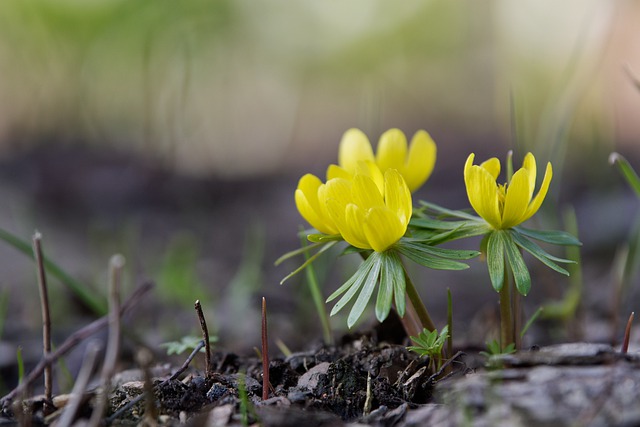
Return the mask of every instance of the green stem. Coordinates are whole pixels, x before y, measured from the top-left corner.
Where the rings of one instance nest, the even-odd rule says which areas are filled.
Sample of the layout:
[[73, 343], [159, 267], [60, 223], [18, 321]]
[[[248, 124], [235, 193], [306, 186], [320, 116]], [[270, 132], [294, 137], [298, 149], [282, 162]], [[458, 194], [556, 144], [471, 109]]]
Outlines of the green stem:
[[415, 286], [404, 268], [403, 267], [404, 271], [407, 297], [408, 297], [408, 302], [413, 306], [423, 328], [427, 328], [430, 332], [436, 329], [435, 325], [430, 316], [419, 295]]
[[449, 337], [447, 340], [447, 353], [446, 353], [449, 358], [453, 356], [453, 319], [452, 298], [452, 294], [450, 288], [447, 288], [447, 324], [449, 333]]
[[509, 282], [509, 278], [508, 271], [505, 264], [505, 271], [503, 284], [499, 293], [500, 299], [500, 317], [501, 333], [500, 337], [501, 349], [503, 352], [509, 344], [514, 343], [514, 333], [513, 316], [511, 302], [511, 286]]
[[[313, 301], [320, 320], [323, 333], [323, 338], [325, 345], [332, 345], [333, 343], [332, 331], [326, 309], [325, 303], [317, 280], [317, 276], [314, 268], [312, 264], [309, 264], [305, 269], [306, 278]], [[306, 246], [307, 244], [306, 240], [303, 236], [301, 240], [302, 245]], [[305, 259], [308, 260], [310, 256], [308, 252], [305, 252]]]
[[514, 341], [516, 350], [521, 350], [521, 334], [518, 332], [522, 330], [522, 297], [520, 293], [515, 289], [515, 285], [513, 285], [511, 290], [512, 294], [513, 306], [513, 314], [514, 318], [513, 322], [514, 326]]

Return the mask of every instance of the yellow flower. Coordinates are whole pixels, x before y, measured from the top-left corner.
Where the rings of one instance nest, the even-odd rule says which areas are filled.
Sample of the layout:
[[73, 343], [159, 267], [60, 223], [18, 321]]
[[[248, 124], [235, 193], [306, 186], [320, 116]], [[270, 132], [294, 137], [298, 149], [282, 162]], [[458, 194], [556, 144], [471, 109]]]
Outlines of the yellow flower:
[[[402, 176], [411, 192], [413, 192], [423, 185], [433, 171], [436, 158], [436, 145], [428, 133], [421, 129], [413, 137], [408, 148], [406, 135], [398, 129], [391, 129], [382, 134], [379, 141], [377, 152], [375, 156], [370, 142], [366, 135], [358, 129], [349, 129], [342, 137], [339, 150], [339, 165], [344, 171], [350, 174], [355, 174], [359, 164], [363, 161], [375, 162], [383, 174], [390, 169], [396, 169]], [[340, 174], [335, 168], [332, 172]]]
[[327, 210], [325, 197], [326, 191], [326, 185], [322, 183], [320, 179], [314, 175], [310, 174], [305, 174], [299, 181], [298, 186], [295, 192], [295, 202], [298, 210], [304, 219], [313, 227], [320, 232], [326, 234], [338, 234], [339, 232], [333, 220], [329, 215]]
[[412, 203], [411, 194], [403, 178], [398, 171], [391, 169], [385, 171], [382, 182], [382, 190], [378, 185], [373, 177], [365, 173], [359, 173], [363, 170], [374, 171], [378, 168], [370, 163], [367, 169], [360, 167], [352, 179], [340, 178], [334, 178], [327, 181], [324, 195], [329, 214], [345, 241], [356, 247], [364, 249], [372, 249], [378, 252], [383, 252], [398, 241], [405, 234], [412, 212]]
[[479, 165], [473, 165], [474, 154], [469, 155], [464, 168], [464, 176], [468, 197], [471, 205], [477, 213], [495, 229], [506, 229], [514, 227], [528, 219], [538, 211], [547, 193], [552, 176], [552, 168], [550, 163], [547, 164], [545, 173], [541, 187], [537, 195], [533, 197], [536, 180], [536, 162], [534, 156], [528, 152], [524, 159], [522, 168], [515, 172], [508, 184], [497, 184], [496, 180], [500, 172], [500, 161], [496, 158], [492, 158]]

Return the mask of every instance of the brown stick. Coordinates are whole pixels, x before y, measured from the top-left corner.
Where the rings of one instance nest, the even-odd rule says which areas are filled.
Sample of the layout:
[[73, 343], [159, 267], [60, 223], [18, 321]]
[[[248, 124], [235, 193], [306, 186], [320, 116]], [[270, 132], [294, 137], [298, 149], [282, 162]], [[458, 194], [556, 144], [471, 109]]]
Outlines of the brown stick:
[[124, 267], [125, 261], [123, 255], [115, 255], [110, 259], [109, 266], [109, 306], [108, 339], [105, 357], [101, 374], [102, 392], [98, 395], [96, 405], [89, 421], [88, 426], [99, 426], [105, 410], [107, 403], [108, 396], [111, 385], [111, 379], [115, 372], [119, 354], [120, 348], [121, 327], [120, 320], [120, 292], [122, 271]]
[[[0, 405], [13, 399], [17, 395], [22, 393], [38, 379], [45, 369], [59, 358], [63, 356], [81, 342], [90, 336], [98, 332], [108, 324], [108, 316], [103, 316], [72, 334], [53, 352], [42, 358], [33, 370], [24, 378], [23, 382], [6, 395], [0, 401]], [[153, 288], [152, 282], [146, 282], [139, 286], [122, 306], [120, 310], [121, 317], [138, 304], [144, 295]]]
[[262, 301], [262, 353], [263, 375], [263, 384], [262, 397], [263, 401], [268, 399], [269, 391], [269, 363], [268, 346], [267, 323], [266, 300], [263, 296]]
[[144, 414], [144, 418], [141, 424], [148, 426], [157, 426], [158, 413], [155, 402], [155, 396], [152, 376], [150, 370], [153, 359], [153, 356], [149, 350], [144, 348], [137, 353], [137, 360], [143, 372], [144, 382], [144, 391], [143, 395], [146, 396], [146, 401]]
[[195, 309], [197, 313], [199, 320], [203, 337], [205, 348], [205, 367], [206, 377], [210, 378], [213, 372], [211, 368], [211, 353], [208, 330], [205, 318], [202, 309], [200, 301], [196, 299], [195, 304]]
[[99, 350], [99, 345], [96, 343], [90, 343], [86, 350], [83, 362], [77, 377], [71, 394], [71, 398], [68, 405], [64, 409], [57, 424], [60, 426], [71, 426], [85, 394], [96, 360]]
[[[37, 279], [40, 295], [42, 318], [43, 336], [43, 357], [46, 358], [51, 352], [51, 324], [46, 276], [43, 260], [42, 247], [42, 235], [37, 230], [32, 238], [34, 257], [37, 269]], [[52, 401], [52, 368], [50, 364], [44, 368], [44, 383], [45, 407], [49, 407]]]
[[631, 328], [634, 317], [634, 312], [632, 312], [629, 317], [625, 330], [625, 332], [623, 344], [621, 350], [622, 353], [625, 354], [627, 353], [629, 345]]

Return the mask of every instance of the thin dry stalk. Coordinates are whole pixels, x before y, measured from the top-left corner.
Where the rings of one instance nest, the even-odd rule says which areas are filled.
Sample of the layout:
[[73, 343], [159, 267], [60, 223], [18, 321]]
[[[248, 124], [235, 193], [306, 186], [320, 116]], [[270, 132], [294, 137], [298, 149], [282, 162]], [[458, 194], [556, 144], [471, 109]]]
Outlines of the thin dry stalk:
[[[51, 325], [46, 274], [43, 261], [42, 246], [42, 235], [37, 230], [32, 238], [33, 245], [34, 257], [37, 269], [37, 280], [39, 289], [41, 305], [43, 333], [43, 357], [46, 359], [51, 352]], [[53, 382], [52, 373], [52, 367], [49, 363], [44, 370], [44, 384], [45, 408], [53, 408], [52, 401], [52, 386]]]
[[99, 349], [98, 343], [90, 343], [85, 353], [84, 360], [71, 393], [72, 396], [68, 404], [64, 409], [57, 423], [57, 427], [66, 427], [71, 426], [75, 418], [77, 412], [83, 400], [87, 385], [91, 377], [95, 364]]
[[200, 300], [196, 300], [194, 305], [198, 316], [202, 332], [205, 349], [205, 367], [206, 377], [210, 378], [213, 372], [211, 366], [211, 353], [208, 329], [201, 305]]
[[138, 352], [137, 359], [139, 364], [143, 372], [144, 378], [144, 396], [146, 396], [146, 402], [144, 415], [144, 419], [141, 424], [145, 426], [158, 426], [158, 413], [155, 402], [154, 388], [150, 369], [153, 359], [151, 352], [147, 349], [142, 349]]
[[[72, 334], [53, 352], [42, 358], [33, 370], [24, 378], [23, 382], [6, 395], [0, 401], [0, 407], [17, 396], [22, 393], [36, 381], [40, 377], [47, 366], [49, 366], [72, 349], [81, 342], [99, 331], [108, 324], [108, 316], [103, 316]], [[139, 303], [147, 292], [153, 288], [152, 282], [146, 282], [136, 289], [120, 309], [121, 316], [127, 313]]]
[[115, 372], [120, 349], [121, 330], [120, 313], [120, 291], [122, 279], [122, 272], [126, 261], [122, 255], [115, 255], [110, 259], [109, 268], [109, 305], [110, 309], [109, 320], [109, 330], [107, 346], [105, 358], [101, 375], [101, 381], [102, 391], [98, 396], [97, 402], [88, 425], [91, 426], [96, 426], [100, 425], [107, 403], [107, 399], [111, 384], [111, 379]]
[[622, 354], [626, 354], [628, 350], [630, 338], [631, 328], [634, 317], [634, 312], [632, 312], [629, 317], [625, 330], [625, 332], [623, 344], [621, 350]]
[[263, 375], [263, 384], [262, 397], [263, 401], [268, 399], [269, 391], [269, 365], [268, 344], [267, 323], [266, 300], [263, 296], [262, 301], [262, 353]]

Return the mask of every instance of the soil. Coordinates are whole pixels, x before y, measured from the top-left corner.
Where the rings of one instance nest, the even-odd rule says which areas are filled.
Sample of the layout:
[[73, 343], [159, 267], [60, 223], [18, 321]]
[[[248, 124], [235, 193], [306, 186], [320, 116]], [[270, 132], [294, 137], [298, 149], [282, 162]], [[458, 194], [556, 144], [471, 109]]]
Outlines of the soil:
[[[166, 367], [157, 370], [151, 380], [155, 398], [154, 421], [164, 425], [178, 425], [186, 419], [193, 425], [204, 423], [223, 426], [240, 424], [245, 410], [249, 425], [259, 421], [262, 425], [297, 425], [302, 418], [309, 425], [341, 425], [346, 422], [356, 422], [374, 425], [396, 425], [403, 417], [407, 410], [432, 401], [433, 386], [445, 372], [433, 373], [427, 367], [429, 360], [407, 350], [406, 346], [397, 343], [405, 338], [397, 318], [393, 318], [368, 333], [345, 335], [337, 346], [323, 346], [292, 354], [286, 358], [271, 360], [269, 366], [270, 390], [268, 399], [262, 402], [262, 361], [256, 357], [243, 357], [236, 354], [218, 351], [212, 354], [211, 371], [208, 375], [191, 367], [176, 379], [170, 378], [177, 367]], [[141, 401], [130, 407], [126, 405], [145, 393], [145, 370], [134, 370], [120, 373], [114, 377], [106, 417], [113, 424], [137, 424], [148, 418], [150, 409]], [[25, 414], [19, 414], [19, 400], [5, 401], [0, 424], [7, 425], [23, 420], [26, 413], [34, 424], [51, 424], [63, 413], [70, 398], [58, 395], [52, 400], [60, 407], [47, 408], [47, 404], [41, 396], [21, 401]], [[87, 397], [78, 412], [78, 417], [90, 416], [95, 402], [97, 388], [87, 392]], [[456, 371], [446, 375], [463, 372], [464, 363], [455, 362]], [[242, 390], [246, 391], [247, 397], [243, 404]]]
[[[533, 425], [566, 426], [640, 426], [640, 354], [623, 353], [603, 344], [565, 344], [485, 358], [475, 353], [458, 353], [437, 372], [429, 371], [428, 359], [411, 352], [398, 341], [406, 343], [397, 318], [392, 318], [369, 332], [347, 335], [335, 346], [321, 346], [269, 361], [269, 398], [262, 400], [262, 359], [218, 351], [212, 354], [209, 372], [202, 372], [193, 367], [162, 366], [119, 372], [112, 379], [104, 421], [108, 425], [226, 426], [249, 425], [276, 426], [407, 426], [430, 425], [526, 426]], [[0, 425], [56, 425], [75, 399], [72, 395], [56, 396], [49, 403], [41, 396], [24, 399], [4, 399], [0, 417]], [[73, 425], [80, 425], [90, 419], [101, 389], [94, 387], [83, 392]]]

